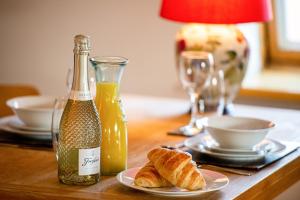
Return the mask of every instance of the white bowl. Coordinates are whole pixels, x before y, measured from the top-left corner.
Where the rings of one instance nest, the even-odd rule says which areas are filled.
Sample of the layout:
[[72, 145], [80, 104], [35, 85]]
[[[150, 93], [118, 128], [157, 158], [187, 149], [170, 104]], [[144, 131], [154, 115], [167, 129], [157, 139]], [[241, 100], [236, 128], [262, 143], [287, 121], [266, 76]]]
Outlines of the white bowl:
[[30, 127], [43, 128], [50, 130], [51, 126], [51, 121], [53, 106], [55, 98], [54, 97], [46, 96], [21, 96], [23, 97], [18, 97], [11, 99], [9, 99], [6, 103], [14, 112], [22, 122], [26, 125]]
[[254, 118], [242, 117], [237, 117], [224, 116], [220, 117], [212, 117], [208, 118], [206, 129], [212, 137], [222, 148], [233, 149], [251, 149], [265, 138], [269, 130], [275, 126], [271, 121], [263, 120]]

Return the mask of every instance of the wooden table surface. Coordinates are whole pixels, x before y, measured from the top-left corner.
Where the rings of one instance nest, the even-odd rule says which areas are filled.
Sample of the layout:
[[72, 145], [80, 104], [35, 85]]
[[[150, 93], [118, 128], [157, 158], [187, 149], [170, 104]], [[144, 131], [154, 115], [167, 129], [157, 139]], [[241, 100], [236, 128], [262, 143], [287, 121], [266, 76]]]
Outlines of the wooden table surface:
[[[90, 186], [71, 186], [60, 184], [57, 178], [57, 168], [54, 153], [51, 149], [32, 149], [0, 144], [0, 199], [123, 199], [152, 199], [171, 199], [165, 197], [155, 196], [128, 188], [118, 183], [115, 177], [101, 177], [100, 183]], [[182, 100], [146, 97], [129, 95], [123, 98], [124, 103], [128, 118], [129, 140], [129, 167], [134, 167], [143, 165], [146, 161], [146, 155], [149, 150], [162, 144], [177, 144], [186, 138], [175, 136], [170, 136], [166, 135], [167, 131], [180, 126], [188, 122], [190, 116], [184, 115], [188, 108], [188, 103]], [[259, 198], [269, 199], [274, 197], [294, 183], [300, 180], [300, 151], [298, 150], [278, 161], [255, 173], [251, 176], [244, 176], [223, 172], [222, 173], [228, 176], [230, 181], [229, 185], [222, 190], [197, 196], [197, 199], [255, 199]], [[278, 127], [268, 136], [272, 138], [300, 142], [300, 111], [236, 105], [236, 115], [253, 116], [273, 120]]]

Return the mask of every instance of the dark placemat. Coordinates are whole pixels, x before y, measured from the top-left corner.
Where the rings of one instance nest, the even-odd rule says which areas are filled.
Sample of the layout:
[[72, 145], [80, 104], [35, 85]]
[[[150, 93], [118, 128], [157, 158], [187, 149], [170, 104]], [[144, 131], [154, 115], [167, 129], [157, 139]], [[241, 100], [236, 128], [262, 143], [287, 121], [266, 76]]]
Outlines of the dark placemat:
[[282, 151], [266, 154], [266, 155], [262, 160], [256, 161], [248, 161], [250, 162], [244, 161], [232, 161], [220, 159], [213, 157], [197, 152], [190, 150], [187, 151], [192, 154], [194, 162], [195, 160], [197, 164], [207, 164], [228, 167], [246, 169], [259, 170], [276, 161], [293, 152], [297, 150], [299, 146], [299, 144], [298, 143], [290, 142], [279, 142], [286, 146], [285, 147]]
[[50, 139], [39, 139], [30, 137], [26, 137], [21, 135], [15, 134], [1, 130], [0, 131], [0, 144], [10, 144], [26, 147], [46, 148], [52, 148], [52, 140]]

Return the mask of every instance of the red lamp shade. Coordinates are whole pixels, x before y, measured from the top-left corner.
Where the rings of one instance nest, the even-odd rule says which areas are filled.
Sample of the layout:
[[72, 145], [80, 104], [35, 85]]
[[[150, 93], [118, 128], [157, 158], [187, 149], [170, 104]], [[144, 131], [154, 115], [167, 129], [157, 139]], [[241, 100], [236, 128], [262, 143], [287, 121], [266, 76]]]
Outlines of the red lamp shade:
[[271, 4], [270, 0], [162, 0], [160, 16], [167, 19], [180, 22], [200, 23], [219, 24], [231, 24], [251, 22], [262, 22], [271, 20], [272, 16]]

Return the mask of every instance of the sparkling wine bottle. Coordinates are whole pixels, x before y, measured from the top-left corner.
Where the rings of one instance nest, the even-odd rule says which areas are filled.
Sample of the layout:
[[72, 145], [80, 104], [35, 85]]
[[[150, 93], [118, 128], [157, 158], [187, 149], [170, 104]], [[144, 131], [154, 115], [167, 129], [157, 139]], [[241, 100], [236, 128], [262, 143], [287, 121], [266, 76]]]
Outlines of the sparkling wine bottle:
[[97, 111], [89, 89], [88, 74], [88, 59], [90, 48], [89, 38], [87, 36], [77, 35], [74, 39], [75, 44], [74, 51], [74, 74], [71, 91], [60, 121], [58, 148], [58, 176], [60, 181], [65, 184], [86, 185], [97, 183], [99, 181], [100, 171], [100, 148], [101, 132], [99, 116]]

